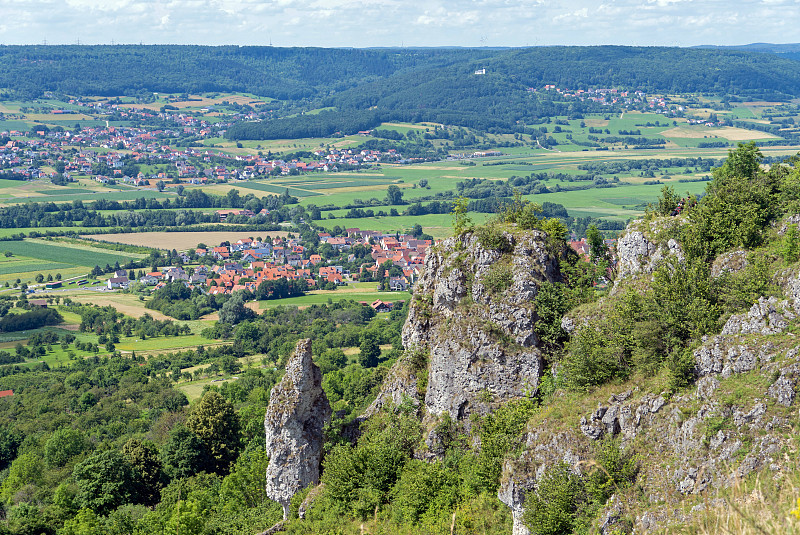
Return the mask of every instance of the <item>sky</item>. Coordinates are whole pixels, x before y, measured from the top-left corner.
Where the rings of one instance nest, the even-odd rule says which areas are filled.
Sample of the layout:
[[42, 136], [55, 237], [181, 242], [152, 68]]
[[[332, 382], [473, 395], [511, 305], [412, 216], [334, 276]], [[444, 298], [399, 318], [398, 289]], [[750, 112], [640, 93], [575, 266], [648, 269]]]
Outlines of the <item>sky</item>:
[[0, 0], [0, 44], [171, 44], [309, 46], [330, 47], [382, 47], [445, 46], [478, 47], [609, 44], [651, 46], [737, 45], [758, 42], [787, 43], [800, 41], [800, 0], [363, 0]]

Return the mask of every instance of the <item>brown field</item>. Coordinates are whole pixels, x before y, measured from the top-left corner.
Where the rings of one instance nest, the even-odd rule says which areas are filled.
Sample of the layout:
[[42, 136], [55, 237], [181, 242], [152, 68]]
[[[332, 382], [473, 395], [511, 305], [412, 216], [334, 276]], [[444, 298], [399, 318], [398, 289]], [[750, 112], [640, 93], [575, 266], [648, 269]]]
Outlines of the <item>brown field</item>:
[[776, 106], [782, 104], [781, 102], [756, 101], [749, 102], [745, 102], [741, 103], [742, 106], [755, 107], [763, 107]]
[[120, 312], [131, 317], [138, 318], [147, 313], [156, 320], [170, 320], [172, 319], [158, 311], [144, 308], [144, 303], [139, 302], [135, 296], [124, 294], [117, 294], [105, 295], [100, 292], [96, 292], [96, 295], [87, 295], [87, 294], [72, 296], [73, 300], [83, 303], [104, 306], [111, 306], [115, 308]]
[[741, 140], [760, 139], [772, 139], [777, 137], [767, 133], [738, 128], [730, 127], [707, 129], [696, 129], [688, 127], [676, 127], [660, 132], [663, 137], [686, 138], [694, 138], [717, 137], [735, 141]]
[[286, 237], [289, 232], [281, 231], [250, 232], [213, 231], [209, 232], [150, 232], [134, 233], [100, 234], [82, 237], [131, 245], [153, 247], [162, 249], [183, 251], [196, 248], [197, 243], [204, 243], [210, 247], [215, 246], [224, 241], [237, 241], [251, 235], [255, 237], [269, 235], [273, 237]]
[[608, 126], [609, 122], [608, 120], [600, 119], [585, 119], [584, 122], [585, 123], [587, 127], [604, 127]]

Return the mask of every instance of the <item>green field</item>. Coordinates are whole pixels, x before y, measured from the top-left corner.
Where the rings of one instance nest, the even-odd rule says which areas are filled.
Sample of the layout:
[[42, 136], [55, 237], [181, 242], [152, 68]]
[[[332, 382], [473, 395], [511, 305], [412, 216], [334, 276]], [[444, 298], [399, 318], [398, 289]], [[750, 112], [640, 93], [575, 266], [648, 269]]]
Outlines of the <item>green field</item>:
[[140, 254], [120, 252], [103, 252], [96, 249], [57, 242], [47, 242], [40, 240], [27, 239], [22, 241], [7, 241], [0, 243], [0, 251], [9, 251], [15, 255], [66, 265], [92, 267], [96, 265], [103, 266], [107, 264], [113, 265], [116, 261], [122, 263], [145, 256]]
[[151, 190], [106, 191], [92, 191], [72, 193], [73, 190], [65, 188], [61, 191], [54, 190], [44, 195], [40, 195], [22, 198], [13, 198], [9, 200], [12, 202], [62, 202], [78, 200], [87, 201], [91, 201], [100, 199], [121, 201], [134, 200], [141, 197], [148, 198], [160, 198], [173, 197], [170, 195]]
[[258, 301], [260, 308], [265, 309], [280, 306], [293, 306], [304, 307], [317, 304], [317, 305], [349, 299], [371, 303], [378, 299], [386, 302], [405, 301], [412, 295], [408, 292], [379, 292], [375, 290], [377, 283], [356, 283], [333, 291], [318, 290], [310, 292], [304, 296], [275, 300]]
[[281, 194], [287, 191], [287, 188], [290, 195], [298, 197], [308, 197], [320, 195], [319, 193], [296, 188], [283, 186], [271, 183], [270, 184], [259, 182], [244, 182], [240, 183], [236, 183], [234, 187], [239, 187], [272, 193]]

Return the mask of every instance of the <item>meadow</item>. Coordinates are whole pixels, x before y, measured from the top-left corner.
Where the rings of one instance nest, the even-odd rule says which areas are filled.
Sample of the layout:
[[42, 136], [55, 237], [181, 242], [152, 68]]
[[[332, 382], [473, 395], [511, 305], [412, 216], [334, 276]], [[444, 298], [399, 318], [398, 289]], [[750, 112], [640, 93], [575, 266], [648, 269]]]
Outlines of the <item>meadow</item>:
[[262, 310], [279, 306], [291, 306], [304, 307], [331, 303], [346, 299], [355, 301], [371, 303], [379, 299], [386, 302], [406, 301], [412, 296], [409, 292], [387, 291], [380, 292], [376, 290], [376, 283], [372, 282], [354, 283], [340, 287], [335, 290], [314, 290], [303, 296], [276, 300], [259, 301], [259, 306]]

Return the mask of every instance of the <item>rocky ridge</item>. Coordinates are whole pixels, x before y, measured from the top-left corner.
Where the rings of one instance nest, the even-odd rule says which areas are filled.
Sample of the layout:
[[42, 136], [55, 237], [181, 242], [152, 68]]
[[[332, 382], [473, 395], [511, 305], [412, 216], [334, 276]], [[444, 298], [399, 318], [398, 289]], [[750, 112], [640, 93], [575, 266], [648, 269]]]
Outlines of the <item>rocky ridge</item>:
[[[591, 459], [592, 444], [606, 437], [618, 437], [622, 448], [644, 452], [638, 481], [652, 506], [643, 512], [616, 499], [610, 501], [595, 527], [601, 533], [612, 533], [622, 516], [633, 517], [635, 532], [663, 529], [673, 523], [684, 523], [702, 506], [699, 496], [712, 495], [756, 470], [765, 470], [774, 478], [796, 467], [784, 453], [791, 446], [788, 438], [797, 424], [796, 392], [800, 385], [800, 347], [790, 331], [800, 313], [800, 274], [787, 271], [778, 280], [786, 298], [762, 297], [745, 313], [730, 316], [719, 335], [705, 337], [701, 346], [693, 352], [695, 384], [677, 395], [633, 387], [604, 399], [588, 396], [581, 401], [581, 412], [558, 422], [536, 418], [522, 441], [521, 454], [505, 463], [498, 498], [511, 509], [514, 520], [514, 535], [528, 535], [529, 531], [522, 521], [525, 499], [547, 467], [565, 461], [577, 475]], [[619, 271], [624, 277], [651, 272], [654, 265], [668, 253], [681, 257], [679, 246], [655, 245], [640, 231], [627, 232], [619, 248], [627, 264]], [[718, 260], [717, 277], [726, 271], [735, 272], [746, 266], [746, 255], [737, 250]], [[564, 326], [574, 328], [574, 320], [566, 320]]]
[[485, 245], [486, 238], [474, 233], [466, 233], [459, 237], [446, 240], [427, 254], [423, 274], [418, 282], [402, 334], [403, 344], [410, 352], [416, 352], [423, 365], [415, 368], [402, 361], [397, 364], [385, 383], [371, 411], [378, 407], [405, 399], [424, 406], [428, 414], [438, 416], [448, 412], [453, 419], [466, 420], [471, 413], [484, 414], [498, 403], [536, 393], [543, 368], [542, 357], [534, 327], [537, 319], [533, 301], [542, 282], [560, 280], [557, 259], [547, 250], [545, 233], [537, 231], [513, 233], [507, 231], [492, 236], [492, 246]]

